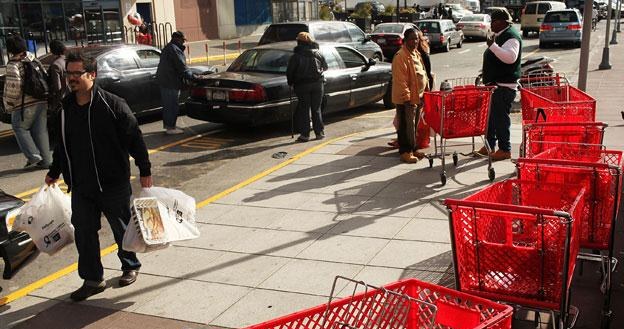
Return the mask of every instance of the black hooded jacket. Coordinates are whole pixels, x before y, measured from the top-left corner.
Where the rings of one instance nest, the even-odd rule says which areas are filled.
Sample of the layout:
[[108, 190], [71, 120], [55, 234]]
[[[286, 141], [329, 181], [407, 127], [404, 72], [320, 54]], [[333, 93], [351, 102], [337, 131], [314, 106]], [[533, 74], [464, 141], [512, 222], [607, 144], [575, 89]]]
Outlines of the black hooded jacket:
[[287, 69], [287, 80], [289, 85], [294, 85], [302, 83], [316, 82], [323, 79], [322, 73], [328, 69], [328, 66], [324, 58], [320, 53], [318, 44], [313, 42], [311, 43], [300, 43], [294, 48], [294, 54], [290, 58]]

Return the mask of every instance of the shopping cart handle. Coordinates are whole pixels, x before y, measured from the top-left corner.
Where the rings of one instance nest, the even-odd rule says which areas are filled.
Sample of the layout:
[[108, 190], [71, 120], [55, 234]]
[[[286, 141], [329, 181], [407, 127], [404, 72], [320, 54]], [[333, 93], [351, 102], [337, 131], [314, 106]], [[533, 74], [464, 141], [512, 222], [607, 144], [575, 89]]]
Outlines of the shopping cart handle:
[[544, 122], [546, 122], [547, 121], [546, 116], [545, 110], [542, 108], [538, 108], [537, 110], [537, 114], [535, 119], [535, 123], [537, 123], [539, 119], [540, 113], [542, 117]]
[[448, 206], [457, 206], [473, 208], [511, 212], [525, 213], [535, 215], [539, 215], [563, 217], [569, 220], [571, 218], [570, 214], [566, 212], [547, 209], [535, 207], [504, 204], [488, 202], [451, 199], [446, 199], [444, 203]]

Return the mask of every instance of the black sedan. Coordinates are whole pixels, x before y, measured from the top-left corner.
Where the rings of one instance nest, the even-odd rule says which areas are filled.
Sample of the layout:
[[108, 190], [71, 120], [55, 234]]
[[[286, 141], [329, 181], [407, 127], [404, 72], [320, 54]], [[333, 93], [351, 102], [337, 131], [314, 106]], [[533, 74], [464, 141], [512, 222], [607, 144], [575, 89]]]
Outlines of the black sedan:
[[25, 233], [12, 231], [8, 225], [11, 225], [20, 208], [25, 202], [0, 190], [0, 254], [4, 261], [3, 279], [10, 279], [25, 261], [36, 252], [36, 248], [30, 237]]
[[[161, 51], [157, 48], [151, 46], [139, 45], [111, 44], [113, 45], [96, 45], [80, 48], [86, 55], [97, 58], [98, 70], [96, 82], [105, 89], [125, 99], [133, 112], [138, 116], [152, 112], [161, 108], [160, 91], [155, 79]], [[192, 66], [191, 70], [197, 74], [210, 74], [216, 72], [215, 67], [197, 66]], [[46, 68], [54, 61], [55, 56], [48, 54], [39, 58]], [[0, 98], [4, 89], [4, 75], [0, 75]], [[10, 123], [10, 115], [3, 114], [2, 121]], [[181, 99], [187, 98], [185, 94]]]
[[[231, 64], [227, 71], [208, 76], [199, 86], [192, 89], [190, 98], [186, 102], [187, 115], [193, 118], [203, 120], [234, 125], [246, 125], [250, 126], [290, 120], [291, 114], [297, 103], [296, 97], [287, 84], [286, 71], [289, 60], [293, 53], [295, 42], [282, 42], [255, 47], [246, 51]], [[330, 69], [324, 73], [325, 83], [325, 93], [322, 105], [323, 114], [356, 107], [382, 100], [386, 108], [392, 108], [391, 95], [391, 65], [370, 60], [351, 47], [337, 44], [322, 44], [320, 50]]]

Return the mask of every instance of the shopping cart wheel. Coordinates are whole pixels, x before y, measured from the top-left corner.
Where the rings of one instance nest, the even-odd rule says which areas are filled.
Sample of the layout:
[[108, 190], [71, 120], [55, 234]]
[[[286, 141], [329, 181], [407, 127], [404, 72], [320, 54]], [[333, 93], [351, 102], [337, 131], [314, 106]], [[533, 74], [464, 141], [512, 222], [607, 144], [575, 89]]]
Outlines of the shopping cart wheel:
[[441, 183], [442, 186], [446, 185], [447, 179], [446, 173], [444, 172], [443, 171], [440, 175], [440, 179]]
[[429, 168], [432, 168], [433, 166], [433, 162], [434, 162], [433, 158], [429, 158], [428, 161], [429, 159]]
[[454, 166], [457, 166], [458, 164], [458, 156], [457, 152], [454, 152], [452, 156]]
[[490, 181], [493, 181], [495, 178], [495, 172], [494, 168], [489, 168], [488, 171], [488, 177]]

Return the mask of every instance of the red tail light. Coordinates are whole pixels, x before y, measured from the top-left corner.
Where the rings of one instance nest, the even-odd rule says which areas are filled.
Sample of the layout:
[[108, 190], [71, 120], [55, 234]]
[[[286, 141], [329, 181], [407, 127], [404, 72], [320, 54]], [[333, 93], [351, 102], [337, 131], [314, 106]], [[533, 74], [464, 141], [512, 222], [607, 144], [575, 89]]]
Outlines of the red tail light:
[[479, 29], [480, 28], [482, 29], [486, 27], [486, 25], [482, 23], [480, 23], [479, 25]]
[[553, 30], [553, 27], [551, 25], [547, 25], [543, 24], [540, 27], [540, 32], [545, 31], [549, 31]]
[[387, 40], [388, 44], [395, 45], [402, 45], [402, 38], [398, 37], [396, 37]]
[[229, 100], [233, 102], [262, 102], [266, 100], [266, 93], [264, 87], [258, 84], [254, 84], [252, 89], [237, 89], [229, 91]]
[[568, 25], [567, 28], [569, 30], [581, 30], [581, 28], [582, 28], [580, 24], [570, 24], [572, 25]]
[[191, 97], [194, 98], [205, 98], [206, 96], [207, 89], [202, 87], [196, 87], [191, 89]]
[[444, 43], [445, 42], [445, 38], [444, 35], [440, 35], [440, 39], [439, 37], [440, 43]]

